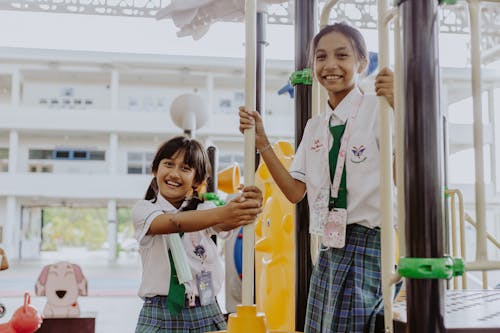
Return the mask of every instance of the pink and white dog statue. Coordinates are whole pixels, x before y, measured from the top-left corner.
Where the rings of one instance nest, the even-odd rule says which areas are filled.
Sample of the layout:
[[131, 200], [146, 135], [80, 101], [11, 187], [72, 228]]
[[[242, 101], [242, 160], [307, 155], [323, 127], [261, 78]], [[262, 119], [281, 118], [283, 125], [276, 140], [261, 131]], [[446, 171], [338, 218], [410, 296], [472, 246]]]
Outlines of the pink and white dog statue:
[[35, 292], [37, 296], [47, 296], [47, 303], [44, 308], [43, 315], [45, 318], [64, 317], [78, 317], [80, 314], [80, 309], [77, 300], [78, 296], [87, 296], [87, 281], [82, 272], [80, 266], [69, 262], [62, 261], [57, 263], [45, 266], [39, 276], [35, 286]]

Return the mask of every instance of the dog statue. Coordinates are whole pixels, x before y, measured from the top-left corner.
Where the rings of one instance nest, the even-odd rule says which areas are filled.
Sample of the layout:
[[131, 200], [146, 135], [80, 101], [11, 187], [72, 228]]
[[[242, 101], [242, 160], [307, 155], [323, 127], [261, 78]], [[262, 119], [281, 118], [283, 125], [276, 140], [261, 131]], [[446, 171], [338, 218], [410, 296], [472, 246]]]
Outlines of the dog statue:
[[47, 303], [44, 308], [43, 315], [45, 318], [64, 317], [77, 317], [81, 314], [77, 300], [79, 295], [83, 296], [87, 296], [87, 281], [82, 272], [80, 266], [69, 262], [62, 261], [57, 263], [45, 266], [39, 276], [35, 286], [35, 292], [37, 296], [47, 296]]

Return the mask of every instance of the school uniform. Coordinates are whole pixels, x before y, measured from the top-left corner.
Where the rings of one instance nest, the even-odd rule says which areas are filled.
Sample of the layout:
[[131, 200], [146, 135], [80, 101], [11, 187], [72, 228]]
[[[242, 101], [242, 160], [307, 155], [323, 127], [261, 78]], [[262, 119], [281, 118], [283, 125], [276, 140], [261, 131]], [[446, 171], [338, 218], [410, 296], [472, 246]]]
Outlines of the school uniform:
[[[210, 237], [216, 233], [212, 228], [183, 234], [182, 241], [186, 252], [193, 277], [185, 286], [186, 299], [184, 308], [176, 315], [172, 315], [167, 308], [167, 300], [170, 287], [171, 269], [172, 269], [169, 258], [169, 249], [166, 235], [146, 235], [154, 219], [162, 213], [174, 213], [179, 211], [160, 195], [155, 203], [147, 200], [138, 201], [131, 212], [135, 231], [135, 237], [140, 245], [139, 251], [142, 263], [142, 279], [138, 294], [144, 301], [136, 329], [136, 333], [155, 332], [189, 333], [213, 331], [226, 329], [226, 323], [219, 307], [214, 298], [213, 303], [205, 306], [201, 306], [195, 276], [203, 270], [211, 272], [214, 295], [217, 295], [221, 288], [224, 280], [224, 269], [215, 244]], [[198, 209], [207, 209], [215, 207], [212, 203], [206, 202], [198, 205]], [[231, 232], [222, 232], [217, 235], [222, 238], [228, 238]], [[199, 253], [200, 248], [206, 256], [202, 260]]]
[[[303, 136], [290, 169], [290, 175], [306, 184], [310, 213], [310, 234], [321, 235], [330, 208], [347, 208], [347, 225], [345, 245], [343, 248], [323, 248], [312, 273], [306, 314], [305, 333], [356, 332], [363, 333], [380, 303], [381, 295], [380, 252], [380, 226], [381, 222], [380, 201], [380, 155], [379, 128], [380, 124], [377, 97], [372, 95], [362, 95], [358, 88], [354, 88], [334, 110], [330, 108], [323, 114], [310, 119], [307, 124]], [[330, 191], [341, 139], [347, 122], [352, 121], [351, 132], [347, 143], [344, 170], [337, 199], [331, 199]], [[357, 112], [355, 118], [351, 118], [352, 112]]]

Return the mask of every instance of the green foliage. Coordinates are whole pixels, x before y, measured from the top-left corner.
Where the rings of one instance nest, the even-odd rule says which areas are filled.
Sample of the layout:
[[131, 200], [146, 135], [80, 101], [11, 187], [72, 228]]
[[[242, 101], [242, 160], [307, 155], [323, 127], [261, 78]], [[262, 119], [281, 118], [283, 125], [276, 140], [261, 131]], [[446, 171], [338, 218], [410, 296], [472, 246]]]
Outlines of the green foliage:
[[[107, 239], [108, 230], [107, 209], [103, 208], [59, 208], [46, 208], [43, 210], [42, 251], [56, 251], [59, 246], [79, 247], [84, 246], [91, 250], [98, 250], [102, 248]], [[118, 238], [117, 251], [120, 252], [120, 240], [132, 238], [134, 233], [133, 227], [131, 221], [131, 208], [117, 208], [117, 226]]]

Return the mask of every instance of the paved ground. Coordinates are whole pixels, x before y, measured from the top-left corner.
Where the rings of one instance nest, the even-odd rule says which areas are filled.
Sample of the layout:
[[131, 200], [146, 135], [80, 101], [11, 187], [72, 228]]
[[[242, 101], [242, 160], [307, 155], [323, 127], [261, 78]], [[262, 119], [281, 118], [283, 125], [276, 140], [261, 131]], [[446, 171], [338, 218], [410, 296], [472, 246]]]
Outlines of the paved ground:
[[40, 259], [20, 262], [10, 261], [10, 269], [0, 272], [0, 302], [7, 307], [7, 312], [4, 317], [0, 319], [0, 323], [6, 322], [17, 308], [22, 305], [24, 291], [29, 291], [32, 296], [32, 304], [41, 312], [46, 302], [46, 297], [34, 297], [34, 286], [40, 272], [45, 265], [62, 260], [67, 260], [80, 265], [88, 283], [89, 296], [79, 298], [81, 313], [94, 313], [96, 317], [96, 333], [114, 332], [125, 333], [134, 332], [135, 325], [142, 302], [136, 295], [140, 281], [140, 260], [136, 253], [122, 253], [117, 261], [109, 264], [106, 252], [90, 252], [80, 249], [65, 249], [64, 251], [55, 253], [44, 252]]
[[[41, 312], [46, 302], [46, 297], [34, 297], [34, 290], [35, 283], [42, 269], [45, 265], [54, 263], [63, 260], [72, 262], [80, 265], [88, 283], [88, 296], [78, 298], [82, 314], [96, 314], [96, 333], [130, 333], [134, 332], [135, 327], [142, 302], [137, 293], [140, 283], [141, 271], [140, 259], [137, 252], [121, 253], [117, 261], [110, 264], [107, 258], [107, 251], [88, 251], [78, 248], [67, 248], [57, 252], [42, 252], [41, 257], [35, 260], [24, 260], [20, 262], [9, 260], [10, 268], [0, 272], [0, 302], [6, 306], [7, 312], [4, 317], [0, 319], [0, 323], [8, 321], [16, 309], [22, 305], [24, 292], [27, 291], [31, 293], [32, 299], [31, 303]], [[224, 309], [224, 287], [218, 297], [219, 303]]]

